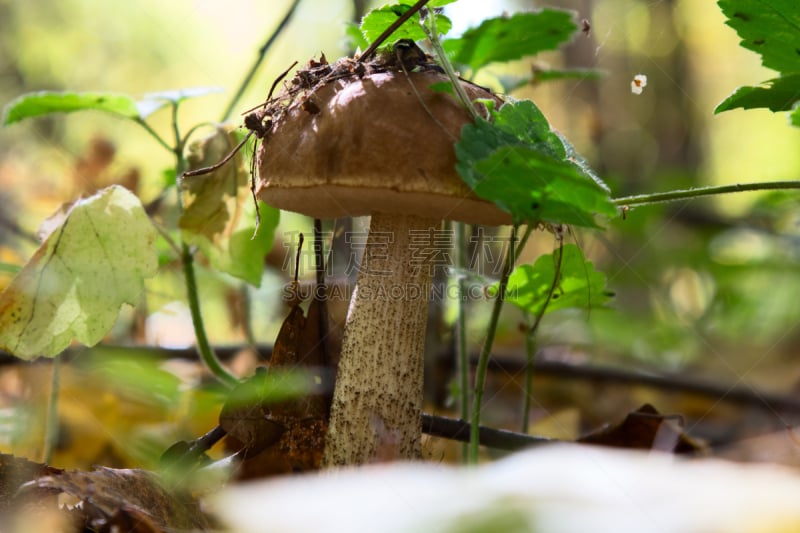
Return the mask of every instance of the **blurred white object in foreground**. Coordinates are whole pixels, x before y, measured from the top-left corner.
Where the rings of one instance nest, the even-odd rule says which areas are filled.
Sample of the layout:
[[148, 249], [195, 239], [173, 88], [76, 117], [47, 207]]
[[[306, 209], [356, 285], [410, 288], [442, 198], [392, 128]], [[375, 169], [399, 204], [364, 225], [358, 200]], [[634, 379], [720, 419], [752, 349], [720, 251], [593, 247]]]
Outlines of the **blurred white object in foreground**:
[[650, 454], [612, 450], [599, 447], [564, 445], [529, 450], [478, 468], [453, 467], [424, 463], [394, 463], [231, 486], [212, 502], [220, 517], [237, 533], [264, 532], [449, 532], [545, 532], [550, 533], [600, 531], [626, 532], [693, 533], [779, 532], [800, 531], [800, 472], [766, 465], [747, 465], [708, 459], [683, 460], [661, 453]]

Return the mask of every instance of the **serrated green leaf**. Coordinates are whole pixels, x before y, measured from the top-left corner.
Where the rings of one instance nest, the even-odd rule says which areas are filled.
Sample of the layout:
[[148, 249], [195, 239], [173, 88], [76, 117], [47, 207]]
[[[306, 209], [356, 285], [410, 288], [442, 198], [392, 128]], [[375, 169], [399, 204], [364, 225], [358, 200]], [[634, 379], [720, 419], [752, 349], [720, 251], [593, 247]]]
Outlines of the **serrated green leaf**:
[[157, 234], [138, 198], [121, 186], [113, 186], [74, 204], [67, 213], [61, 225], [52, 232], [7, 288], [0, 295], [0, 347], [26, 360], [39, 356], [55, 357], [74, 339], [88, 346], [94, 345], [104, 337], [113, 325], [123, 303], [135, 304], [142, 293], [144, 279], [155, 274], [158, 266], [154, 244]]
[[[371, 43], [376, 39], [401, 16], [411, 7], [405, 4], [393, 4], [380, 7], [372, 10], [362, 19], [361, 30], [366, 40]], [[400, 39], [410, 39], [414, 41], [422, 40], [427, 38], [426, 34], [417, 17], [413, 16], [393, 32], [389, 38], [385, 41], [387, 46]], [[444, 36], [452, 27], [450, 19], [438, 13], [435, 17], [438, 32]]]
[[764, 66], [782, 73], [800, 73], [800, 11], [797, 0], [719, 0], [718, 5], [728, 19], [725, 23], [734, 28], [742, 40], [740, 45], [761, 55]]
[[544, 9], [536, 12], [518, 13], [510, 17], [498, 17], [485, 20], [477, 27], [469, 29], [460, 38], [444, 40], [443, 46], [454, 62], [469, 66], [474, 72], [492, 62], [514, 60], [534, 55], [547, 50], [554, 50], [571, 39], [578, 29], [573, 13], [567, 11], [554, 9]]
[[556, 133], [565, 149], [566, 155], [566, 160], [577, 166], [582, 171], [584, 175], [590, 178], [601, 188], [609, 194], [611, 191], [607, 184], [596, 174], [582, 155], [580, 155], [574, 147], [563, 135]]
[[746, 86], [740, 87], [715, 108], [714, 114], [737, 108], [749, 109], [756, 108], [767, 108], [774, 112], [791, 110], [794, 104], [800, 100], [800, 74], [793, 74], [769, 80], [756, 87]]
[[515, 223], [528, 223], [547, 222], [557, 224], [561, 223], [589, 227], [599, 227], [594, 220], [595, 213], [614, 217], [616, 210], [608, 199], [608, 193], [584, 175], [579, 168], [566, 161], [560, 161], [531, 147], [519, 146], [505, 146], [496, 150], [488, 157], [476, 163], [474, 169], [481, 179], [471, 185], [477, 195], [491, 201], [512, 215]]
[[610, 299], [610, 295], [606, 288], [606, 276], [601, 272], [595, 271], [592, 263], [585, 259], [579, 247], [568, 243], [559, 251], [539, 257], [533, 265], [528, 264], [517, 267], [509, 277], [506, 296], [506, 301], [533, 315], [538, 315], [547, 301], [547, 296], [551, 289], [559, 261], [557, 254], [562, 253], [558, 281], [545, 313], [568, 308], [595, 308], [605, 305]]
[[[215, 268], [242, 279], [255, 286], [260, 286], [263, 272], [263, 257], [272, 248], [274, 230], [278, 222], [280, 211], [260, 203], [261, 225], [255, 239], [255, 208], [249, 186], [249, 172], [245, 163], [244, 150], [240, 150], [229, 162], [211, 173], [184, 179], [182, 183], [185, 210], [178, 221], [185, 241], [199, 248]], [[189, 169], [195, 169], [209, 166], [224, 158], [238, 142], [235, 129], [220, 129], [211, 135], [193, 144], [188, 153]]]
[[607, 188], [569, 144], [550, 129], [546, 119], [531, 101], [522, 101], [515, 103], [506, 103], [493, 115], [494, 123], [481, 120], [463, 127], [460, 140], [456, 145], [457, 169], [462, 178], [479, 196], [491, 201], [511, 214], [516, 223], [535, 223], [543, 221], [595, 227], [594, 214], [614, 216], [617, 210], [610, 201]]
[[87, 110], [96, 110], [111, 113], [129, 119], [140, 119], [139, 111], [134, 99], [126, 95], [111, 93], [83, 92], [81, 93], [67, 92], [41, 91], [22, 95], [4, 107], [3, 125], [9, 125], [24, 119], [54, 113], [63, 113]]

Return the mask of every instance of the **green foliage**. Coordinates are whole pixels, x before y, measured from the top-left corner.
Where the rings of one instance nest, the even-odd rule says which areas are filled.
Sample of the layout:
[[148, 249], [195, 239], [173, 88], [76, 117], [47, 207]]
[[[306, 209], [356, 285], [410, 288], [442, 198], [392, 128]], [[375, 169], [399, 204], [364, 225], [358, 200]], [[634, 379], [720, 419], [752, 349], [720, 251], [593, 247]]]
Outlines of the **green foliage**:
[[537, 54], [543, 51], [552, 50], [567, 42], [578, 29], [571, 12], [553, 9], [544, 9], [536, 12], [518, 13], [510, 17], [498, 17], [485, 20], [478, 27], [467, 30], [461, 38], [444, 40], [444, 47], [454, 62], [469, 66], [473, 72], [492, 62], [509, 61]]
[[523, 101], [515, 103], [507, 103], [493, 114], [494, 122], [481, 120], [463, 127], [461, 138], [455, 148], [458, 159], [457, 170], [466, 183], [481, 197], [494, 202], [500, 207], [510, 213], [517, 224], [546, 222], [572, 224], [588, 227], [598, 227], [593, 218], [597, 214], [614, 217], [616, 209], [609, 199], [608, 192], [595, 176], [587, 171], [582, 160], [569, 156], [575, 150], [565, 145], [560, 137], [551, 130], [547, 121], [532, 101]]
[[[721, 0], [717, 3], [728, 18], [726, 23], [737, 31], [742, 40], [740, 45], [761, 55], [763, 65], [781, 73], [781, 77], [763, 82], [760, 86], [741, 86], [730, 96], [717, 106], [714, 112], [718, 113], [735, 108], [767, 108], [773, 111], [782, 111], [791, 110], [796, 102], [800, 101], [800, 10], [795, 0]], [[799, 125], [796, 116], [792, 115], [791, 120], [792, 124]]]
[[[585, 259], [579, 246], [568, 244], [551, 254], [540, 256], [533, 265], [521, 265], [511, 273], [508, 283], [506, 300], [534, 316], [543, 312], [547, 313], [566, 308], [594, 308], [602, 306], [610, 300], [610, 294], [606, 288], [606, 276], [601, 272], [595, 271], [592, 263]], [[557, 280], [552, 296], [548, 301], [548, 296], [554, 281]]]
[[[387, 5], [371, 10], [363, 19], [360, 28], [367, 42], [371, 43], [378, 37], [392, 24], [410, 8], [408, 4], [400, 3], [400, 4]], [[391, 38], [386, 41], [387, 46], [399, 39], [410, 39], [416, 41], [425, 39], [427, 35], [417, 19], [413, 16], [392, 33]], [[453, 27], [450, 19], [438, 13], [435, 17], [437, 26], [441, 34], [445, 34]]]
[[84, 93], [41, 91], [22, 95], [7, 105], [4, 110], [3, 125], [9, 125], [24, 119], [59, 112], [70, 112], [86, 110], [96, 110], [114, 114], [131, 119], [139, 118], [140, 113], [135, 100], [129, 96], [125, 95], [109, 93], [83, 92]]
[[734, 28], [742, 40], [740, 45], [761, 55], [764, 66], [782, 73], [800, 72], [800, 54], [796, 51], [800, 49], [800, 10], [795, 0], [719, 0], [718, 4], [727, 18], [726, 24]]
[[[258, 234], [255, 227], [255, 210], [249, 187], [249, 173], [245, 162], [244, 151], [240, 150], [231, 161], [208, 174], [187, 178], [181, 181], [184, 197], [184, 210], [178, 223], [186, 243], [199, 247], [215, 268], [244, 280], [255, 286], [260, 286], [263, 269], [263, 257], [272, 247], [274, 230], [279, 220], [279, 211], [263, 204], [259, 207], [262, 219]], [[218, 130], [192, 145], [187, 156], [190, 170], [212, 165], [225, 157], [238, 142], [235, 131]]]
[[156, 232], [137, 197], [122, 187], [112, 186], [89, 198], [78, 202], [70, 208], [59, 225], [48, 237], [31, 259], [0, 295], [0, 347], [26, 360], [38, 356], [56, 356], [74, 339], [90, 347], [100, 341], [112, 327], [123, 303], [136, 304], [143, 287], [144, 278], [155, 275], [158, 265], [154, 245]]
[[741, 86], [716, 107], [715, 114], [737, 108], [749, 109], [758, 108], [767, 108], [774, 112], [791, 110], [796, 102], [800, 99], [800, 72], [762, 82], [761, 86]]
[[62, 113], [91, 110], [106, 112], [125, 118], [135, 120], [142, 120], [154, 112], [171, 103], [176, 105], [186, 99], [204, 95], [220, 91], [216, 88], [191, 88], [180, 90], [147, 94], [144, 99], [138, 101], [128, 95], [113, 93], [85, 92], [65, 92], [43, 91], [25, 94], [12, 101], [5, 107], [2, 124], [7, 126], [24, 119], [55, 113]]

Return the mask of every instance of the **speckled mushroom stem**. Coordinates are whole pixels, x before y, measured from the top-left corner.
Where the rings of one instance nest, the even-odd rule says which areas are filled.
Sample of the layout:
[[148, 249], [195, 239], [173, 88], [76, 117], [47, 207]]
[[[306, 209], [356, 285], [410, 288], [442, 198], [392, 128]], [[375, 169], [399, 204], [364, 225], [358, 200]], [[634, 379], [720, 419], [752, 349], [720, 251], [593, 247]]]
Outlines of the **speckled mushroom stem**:
[[415, 459], [421, 456], [421, 420], [423, 385], [424, 342], [432, 273], [429, 262], [424, 261], [425, 249], [432, 244], [431, 232], [440, 227], [440, 221], [409, 215], [395, 215], [375, 213], [372, 217], [369, 236], [347, 317], [328, 434], [323, 459], [325, 466], [348, 465], [395, 459]]

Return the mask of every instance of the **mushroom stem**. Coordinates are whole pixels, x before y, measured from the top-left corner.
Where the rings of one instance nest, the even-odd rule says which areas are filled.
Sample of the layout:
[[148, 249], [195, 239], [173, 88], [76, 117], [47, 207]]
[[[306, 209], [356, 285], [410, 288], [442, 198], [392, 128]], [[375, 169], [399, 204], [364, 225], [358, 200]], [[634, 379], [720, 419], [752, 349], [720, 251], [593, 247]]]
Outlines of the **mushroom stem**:
[[416, 216], [373, 213], [366, 247], [348, 312], [323, 461], [326, 466], [361, 464], [374, 461], [397, 459], [415, 459], [421, 456], [421, 424], [425, 330], [431, 284], [432, 265], [427, 261], [433, 241], [431, 232], [440, 229], [440, 221]]

